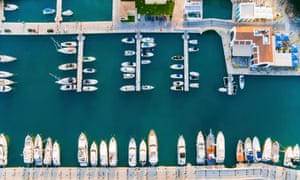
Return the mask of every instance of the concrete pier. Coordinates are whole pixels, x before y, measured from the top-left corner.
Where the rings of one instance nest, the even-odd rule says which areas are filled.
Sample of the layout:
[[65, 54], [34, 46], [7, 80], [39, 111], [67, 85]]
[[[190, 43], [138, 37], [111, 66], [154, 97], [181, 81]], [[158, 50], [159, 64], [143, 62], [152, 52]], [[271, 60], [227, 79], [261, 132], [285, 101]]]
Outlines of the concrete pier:
[[0, 19], [1, 21], [5, 21], [4, 10], [4, 0], [0, 0]]
[[83, 54], [84, 44], [85, 36], [82, 36], [84, 35], [80, 33], [77, 37], [78, 43], [77, 61], [77, 85], [76, 89], [77, 87], [77, 92], [81, 92], [82, 90], [82, 77], [83, 61]]
[[56, 23], [59, 23], [63, 20], [62, 15], [62, 0], [56, 0], [56, 14], [55, 19], [54, 19]]
[[182, 36], [184, 43], [184, 91], [189, 91], [189, 61], [188, 44], [189, 36], [187, 32], [186, 30]]
[[136, 39], [136, 88], [135, 86], [136, 90], [136, 91], [140, 91], [141, 89], [141, 45], [142, 35], [139, 33], [137, 33], [135, 37]]

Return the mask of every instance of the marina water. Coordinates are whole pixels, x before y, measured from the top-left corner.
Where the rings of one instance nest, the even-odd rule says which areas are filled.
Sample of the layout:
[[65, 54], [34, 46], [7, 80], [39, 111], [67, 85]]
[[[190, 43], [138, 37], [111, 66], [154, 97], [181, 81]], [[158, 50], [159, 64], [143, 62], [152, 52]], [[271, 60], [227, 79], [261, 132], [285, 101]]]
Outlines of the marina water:
[[[77, 142], [80, 132], [86, 132], [90, 145], [93, 139], [99, 144], [102, 139], [109, 140], [111, 136], [115, 136], [118, 142], [119, 166], [127, 166], [128, 144], [131, 137], [135, 137], [138, 142], [147, 136], [150, 129], [155, 129], [158, 138], [159, 148], [159, 165], [176, 165], [176, 147], [177, 139], [180, 134], [184, 135], [187, 147], [187, 162], [195, 164], [195, 151], [196, 137], [199, 130], [207, 134], [211, 127], [215, 134], [220, 130], [224, 132], [226, 144], [226, 165], [230, 167], [235, 163], [235, 156], [236, 144], [239, 138], [244, 139], [248, 136], [259, 136], [262, 145], [267, 136], [279, 141], [282, 149], [289, 145], [293, 145], [300, 142], [298, 113], [300, 104], [299, 98], [300, 88], [299, 77], [267, 77], [246, 76], [246, 85], [244, 90], [238, 92], [237, 96], [228, 96], [217, 91], [223, 84], [223, 78], [226, 74], [221, 38], [212, 30], [203, 34], [190, 34], [192, 39], [199, 39], [199, 52], [190, 54], [190, 70], [200, 72], [200, 89], [192, 89], [187, 93], [176, 93], [169, 90], [171, 83], [170, 74], [175, 72], [168, 67], [172, 64], [170, 56], [183, 54], [183, 41], [180, 34], [165, 33], [155, 34], [143, 34], [143, 36], [154, 36], [157, 43], [151, 65], [142, 66], [142, 83], [156, 86], [152, 92], [124, 93], [119, 91], [120, 85], [133, 84], [133, 81], [123, 80], [119, 69], [121, 62], [135, 59], [123, 56], [123, 51], [127, 49], [134, 49], [135, 46], [125, 45], [120, 42], [121, 38], [135, 34], [114, 34], [86, 35], [84, 55], [89, 56], [95, 56], [97, 60], [83, 66], [96, 68], [98, 73], [84, 77], [96, 78], [99, 82], [97, 92], [80, 94], [60, 91], [54, 77], [49, 75], [49, 72], [60, 78], [70, 76], [75, 76], [75, 72], [62, 72], [57, 69], [58, 65], [69, 62], [75, 62], [77, 57], [72, 55], [65, 55], [57, 53], [50, 36], [0, 36], [0, 53], [17, 57], [17, 61], [9, 64], [0, 64], [0, 69], [15, 73], [13, 80], [17, 82], [12, 93], [0, 95], [0, 130], [9, 136], [9, 166], [23, 166], [23, 159], [20, 155], [23, 149], [24, 139], [27, 133], [34, 136], [39, 132], [44, 139], [50, 136], [61, 144], [61, 150], [62, 166], [77, 166]], [[76, 36], [54, 36], [56, 42], [74, 40]], [[92, 4], [97, 2], [83, 1]], [[217, 4], [221, 1], [210, 1]], [[231, 8], [227, 13], [231, 14]], [[32, 19], [36, 21], [41, 19]]]

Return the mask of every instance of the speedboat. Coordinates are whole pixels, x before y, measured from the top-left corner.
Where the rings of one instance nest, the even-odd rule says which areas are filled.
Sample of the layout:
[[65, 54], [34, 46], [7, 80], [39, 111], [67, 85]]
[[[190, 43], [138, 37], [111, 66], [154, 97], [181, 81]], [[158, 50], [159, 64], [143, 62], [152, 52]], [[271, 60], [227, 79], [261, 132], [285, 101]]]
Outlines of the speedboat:
[[27, 135], [25, 138], [25, 141], [23, 151], [23, 160], [25, 164], [29, 165], [33, 163], [34, 159], [33, 160], [34, 152], [34, 148], [33, 141], [31, 136]]
[[141, 44], [141, 48], [152, 48], [156, 46], [156, 44], [152, 42], [142, 42]]
[[58, 142], [56, 140], [53, 145], [53, 152], [52, 156], [53, 166], [59, 166], [61, 165], [60, 154], [60, 146]]
[[237, 145], [236, 154], [236, 159], [238, 163], [243, 163], [245, 161], [244, 156], [243, 141], [241, 140], [239, 140]]
[[77, 63], [64, 63], [66, 64], [62, 64], [58, 66], [58, 69], [61, 70], [73, 70], [77, 69]]
[[173, 86], [183, 86], [184, 84], [184, 82], [182, 81], [173, 81]]
[[7, 79], [1, 79], [0, 77], [0, 86], [6, 86], [7, 85], [8, 86], [14, 84], [15, 82], [11, 80]]
[[98, 82], [98, 80], [94, 79], [84, 79], [82, 83], [83, 85], [87, 86], [92, 85], [96, 85]]
[[131, 138], [129, 143], [128, 150], [128, 163], [130, 167], [135, 167], [137, 163], [137, 151], [136, 142], [134, 138]]
[[300, 160], [300, 151], [299, 146], [297, 143], [293, 148], [293, 163], [295, 164], [299, 164]]
[[7, 11], [14, 11], [18, 9], [19, 7], [15, 4], [10, 4], [6, 3], [5, 5], [4, 3], [4, 10]]
[[196, 39], [192, 39], [188, 41], [189, 44], [196, 45], [198, 44], [198, 40]]
[[12, 89], [12, 87], [7, 85], [0, 85], [0, 93], [6, 93], [11, 91]]
[[125, 50], [124, 53], [125, 56], [134, 56], [135, 55], [135, 51], [131, 50]]
[[258, 137], [255, 136], [252, 141], [252, 145], [253, 151], [254, 161], [256, 162], [260, 162], [262, 157], [262, 155], [260, 143]]
[[196, 149], [196, 160], [197, 164], [205, 164], [205, 157], [206, 159], [205, 150], [206, 152], [205, 147], [205, 142], [204, 137], [201, 131], [199, 131], [197, 136]]
[[120, 70], [121, 72], [128, 73], [135, 73], [135, 68], [133, 67], [121, 67]]
[[135, 85], [125, 85], [121, 87], [120, 90], [121, 91], [126, 92], [130, 92], [135, 91]]
[[262, 161], [267, 162], [271, 161], [272, 153], [272, 141], [270, 137], [268, 137], [265, 141], [263, 149], [262, 160]]
[[2, 167], [7, 166], [8, 160], [8, 150], [7, 141], [5, 135], [1, 133], [0, 136], [0, 167]]
[[13, 76], [13, 73], [12, 73], [5, 71], [0, 71], [0, 78], [7, 78]]
[[72, 16], [74, 14], [72, 10], [68, 9], [62, 12], [63, 17], [64, 16]]
[[199, 88], [199, 83], [190, 83], [189, 87], [190, 85], [190, 88]]
[[61, 47], [77, 47], [77, 42], [75, 41], [64, 41], [66, 42], [62, 42], [60, 43]]
[[66, 85], [70, 85], [76, 83], [76, 78], [74, 77], [65, 77], [67, 78], [63, 78], [56, 81], [57, 84]]
[[182, 91], [185, 89], [183, 88], [185, 87], [181, 86], [174, 85], [170, 87], [170, 90], [177, 91]]
[[172, 74], [171, 73], [170, 78], [175, 79], [182, 79], [183, 78], [183, 74], [175, 73], [177, 74]]
[[56, 50], [59, 52], [65, 54], [76, 54], [77, 50], [75, 47], [64, 47]]
[[83, 62], [92, 62], [96, 60], [96, 58], [92, 56], [84, 56], [83, 58]]
[[147, 146], [145, 140], [142, 140], [139, 146], [139, 163], [143, 166], [146, 164], [147, 160]]
[[224, 135], [222, 131], [219, 131], [217, 135], [216, 142], [216, 162], [217, 164], [221, 164], [224, 163], [225, 157], [225, 140]]
[[131, 73], [123, 73], [123, 79], [131, 79], [135, 77], [135, 74]]
[[278, 163], [280, 158], [280, 154], [279, 156], [280, 150], [280, 145], [278, 141], [276, 141], [272, 143], [272, 151], [271, 155], [272, 153], [271, 159], [273, 163]]
[[183, 64], [173, 64], [169, 67], [172, 69], [177, 70], [181, 70], [185, 67], [184, 66]]
[[199, 72], [195, 72], [193, 71], [189, 73], [189, 79], [192, 80], [199, 80], [200, 73]]
[[81, 167], [85, 167], [88, 166], [89, 161], [88, 154], [88, 141], [86, 135], [83, 133], [81, 133], [78, 139], [78, 162]]
[[191, 52], [195, 52], [199, 51], [199, 48], [197, 47], [192, 47], [188, 48], [188, 51]]
[[239, 75], [239, 85], [240, 89], [244, 89], [245, 83], [245, 79], [244, 75]]
[[150, 130], [148, 137], [148, 149], [149, 151], [148, 150], [149, 163], [152, 165], [150, 166], [155, 166], [158, 162], [158, 143], [156, 134], [154, 130], [152, 130], [154, 129]]
[[17, 59], [15, 57], [6, 55], [0, 55], [0, 63], [3, 63], [15, 61]]
[[38, 166], [42, 166], [43, 160], [43, 144], [41, 136], [38, 134], [37, 134], [34, 140], [34, 157], [35, 165]]
[[53, 149], [52, 144], [52, 140], [49, 136], [47, 139], [47, 141], [45, 147], [44, 153], [44, 157], [43, 164], [47, 166], [51, 166], [52, 162], [52, 151]]
[[92, 92], [97, 90], [98, 88], [95, 86], [82, 86], [82, 90], [85, 92]]
[[117, 150], [117, 143], [115, 137], [112, 137], [109, 142], [109, 148], [108, 152], [109, 156], [109, 165], [112, 166], [117, 166], [118, 157]]
[[131, 37], [124, 37], [126, 38], [122, 38], [121, 41], [122, 42], [126, 44], [134, 44], [135, 43], [135, 39]]
[[297, 166], [293, 164], [293, 151], [291, 146], [290, 146], [285, 150], [284, 157], [283, 166], [287, 167], [294, 168]]
[[227, 88], [223, 87], [218, 88], [218, 91], [224, 93], [228, 92], [227, 91]]
[[142, 90], [144, 91], [153, 90], [154, 88], [154, 86], [148, 85], [142, 85]]
[[143, 59], [142, 61], [141, 59], [141, 64], [146, 65], [146, 64], [150, 64], [152, 61], [149, 59]]
[[206, 139], [206, 144], [207, 160], [207, 164], [210, 165], [215, 164], [216, 159], [215, 154], [215, 137], [211, 129], [210, 128], [210, 132]]
[[94, 68], [85, 68], [84, 67], [83, 72], [87, 74], [91, 74], [96, 72], [96, 69]]
[[55, 9], [49, 8], [44, 8], [42, 12], [44, 15], [50, 15], [55, 13]]
[[69, 91], [76, 90], [77, 86], [74, 84], [67, 84], [65, 85], [61, 85], [60, 88], [61, 91]]
[[131, 61], [125, 61], [127, 62], [122, 62], [121, 65], [123, 67], [136, 67], [136, 63]]
[[182, 166], [186, 164], [186, 146], [184, 138], [181, 134], [178, 139], [177, 146], [177, 161], [178, 165]]
[[250, 138], [251, 137], [247, 137], [244, 144], [244, 152], [245, 156], [244, 158], [247, 163], [252, 163], [254, 160], [253, 151], [252, 142]]
[[99, 151], [100, 155], [99, 153], [100, 157], [100, 165], [103, 166], [108, 166], [108, 153], [107, 155], [108, 151], [107, 148], [107, 144], [103, 139], [100, 144]]
[[94, 141], [91, 145], [90, 150], [90, 162], [92, 167], [94, 167], [98, 165], [98, 152], [97, 145]]
[[155, 39], [151, 37], [144, 37], [144, 39], [143, 37], [141, 41], [143, 42], [154, 43]]
[[172, 56], [171, 59], [175, 61], [179, 61], [184, 60], [184, 56], [178, 55], [174, 55], [176, 56]]
[[150, 57], [154, 56], [154, 53], [152, 52], [144, 52], [140, 55], [143, 57]]

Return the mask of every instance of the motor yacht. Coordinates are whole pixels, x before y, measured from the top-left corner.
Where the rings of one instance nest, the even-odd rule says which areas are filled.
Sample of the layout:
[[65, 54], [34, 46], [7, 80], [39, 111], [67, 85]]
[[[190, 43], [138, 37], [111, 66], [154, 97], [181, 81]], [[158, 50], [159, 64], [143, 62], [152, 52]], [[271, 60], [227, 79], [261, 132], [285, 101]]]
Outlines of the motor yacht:
[[181, 70], [185, 67], [184, 66], [183, 64], [173, 64], [169, 67], [172, 69], [177, 70]]
[[98, 153], [97, 144], [93, 141], [90, 148], [90, 162], [92, 167], [94, 167], [98, 165]]
[[43, 162], [43, 144], [41, 136], [38, 134], [37, 134], [34, 140], [34, 156], [35, 166], [42, 166]]
[[293, 148], [293, 163], [295, 164], [299, 164], [300, 160], [300, 151], [299, 146], [297, 143]]
[[150, 85], [142, 85], [142, 90], [145, 91], [153, 90], [154, 88], [154, 86]]
[[284, 153], [284, 157], [283, 166], [291, 168], [295, 168], [297, 166], [293, 164], [293, 156], [294, 158], [293, 154], [293, 150], [291, 146], [287, 147], [287, 148]]
[[92, 62], [96, 60], [96, 58], [92, 56], [84, 56], [83, 58], [83, 62]]
[[199, 51], [199, 48], [197, 47], [192, 47], [188, 48], [188, 51], [191, 52], [195, 52]]
[[99, 153], [100, 157], [100, 165], [105, 167], [108, 166], [108, 150], [106, 141], [102, 140], [100, 144], [99, 151], [100, 155]]
[[120, 70], [121, 72], [128, 73], [135, 73], [135, 68], [133, 67], [128, 67], [130, 66], [126, 67], [121, 67]]
[[65, 77], [67, 78], [63, 78], [56, 81], [57, 84], [66, 85], [70, 85], [76, 83], [76, 78], [74, 77]]
[[258, 138], [258, 137], [255, 136], [252, 141], [253, 153], [255, 163], [256, 162], [260, 162], [262, 158], [262, 155], [260, 142]]
[[222, 93], [226, 93], [227, 92], [227, 88], [223, 87], [219, 87], [221, 88], [218, 88], [218, 91]]
[[135, 51], [131, 50], [125, 50], [124, 53], [125, 56], [134, 56], [135, 55]]
[[154, 130], [152, 130], [154, 129], [150, 130], [148, 137], [148, 149], [149, 151], [148, 150], [149, 163], [152, 165], [150, 166], [155, 166], [158, 162], [158, 143], [156, 134]]
[[0, 63], [5, 63], [14, 61], [17, 59], [15, 57], [6, 55], [0, 55]]
[[53, 166], [54, 166], [56, 167], [61, 165], [60, 154], [60, 146], [58, 142], [56, 140], [53, 145], [53, 152], [52, 156]]
[[0, 78], [7, 78], [12, 76], [15, 74], [5, 71], [0, 71]]
[[210, 131], [206, 139], [206, 145], [207, 159], [207, 163], [208, 165], [212, 165], [215, 164], [216, 159], [215, 154], [215, 137], [211, 129], [210, 130]]
[[6, 93], [12, 91], [12, 87], [7, 85], [0, 85], [0, 93]]
[[93, 68], [87, 67], [89, 68], [84, 68], [83, 71], [83, 73], [90, 74], [94, 73], [97, 71], [95, 70], [97, 69]]
[[265, 141], [263, 148], [262, 159], [262, 161], [267, 162], [271, 161], [272, 153], [272, 141], [270, 137], [268, 137]]
[[124, 80], [125, 79], [131, 79], [135, 77], [135, 74], [133, 73], [124, 73], [122, 75]]
[[177, 144], [177, 164], [181, 166], [185, 165], [186, 163], [186, 146], [185, 141], [183, 136], [181, 136], [183, 135], [179, 136]]
[[7, 11], [14, 11], [18, 9], [19, 7], [15, 4], [5, 3], [4, 6], [4, 10]]
[[52, 144], [52, 140], [49, 136], [47, 139], [47, 141], [45, 147], [44, 153], [44, 157], [43, 164], [46, 166], [51, 166], [52, 164], [52, 151], [53, 149]]
[[183, 78], [183, 74], [175, 73], [177, 74], [172, 74], [171, 73], [170, 78], [175, 79], [182, 79]]
[[25, 138], [25, 141], [23, 151], [23, 160], [25, 164], [30, 165], [33, 163], [34, 159], [34, 146], [33, 141], [31, 136], [27, 135]]
[[86, 135], [83, 133], [81, 133], [78, 139], [78, 162], [81, 167], [85, 167], [88, 166], [89, 161], [88, 152], [88, 141]]
[[271, 159], [273, 163], [278, 163], [280, 159], [280, 145], [278, 141], [274, 141], [272, 144]]
[[55, 9], [49, 8], [44, 8], [42, 12], [44, 15], [50, 15], [55, 13]]
[[144, 39], [143, 37], [141, 41], [143, 42], [154, 43], [155, 39], [151, 37], [144, 37]]
[[112, 137], [109, 142], [109, 148], [108, 152], [109, 158], [109, 165], [113, 167], [116, 166], [117, 166], [118, 159], [117, 144], [115, 137]]
[[61, 91], [73, 91], [77, 89], [77, 86], [74, 84], [68, 84], [64, 85], [61, 85], [60, 88]]
[[239, 85], [240, 89], [244, 89], [245, 83], [245, 79], [244, 75], [239, 75]]
[[8, 162], [8, 151], [7, 140], [4, 134], [1, 133], [0, 136], [0, 167], [4, 167], [7, 166]]
[[65, 10], [62, 12], [63, 17], [64, 16], [71, 16], [75, 13], [71, 10], [69, 9]]
[[96, 85], [98, 82], [98, 80], [94, 79], [84, 79], [82, 82], [83, 85], [85, 86]]
[[252, 163], [254, 160], [253, 151], [252, 142], [250, 138], [251, 137], [247, 137], [244, 143], [244, 153], [245, 157], [244, 158], [247, 163]]
[[144, 57], [145, 58], [154, 56], [154, 53], [152, 52], [143, 52], [142, 54], [141, 52], [141, 57]]
[[130, 167], [135, 167], [137, 163], [137, 151], [136, 142], [134, 138], [131, 138], [128, 146], [128, 163]]
[[92, 86], [88, 85], [90, 86], [85, 85], [83, 86], [82, 87], [82, 91], [87, 92], [92, 92], [97, 90], [99, 89], [95, 86]]
[[172, 56], [171, 59], [175, 61], [180, 61], [184, 60], [184, 56], [178, 55], [174, 55], [176, 56]]
[[66, 64], [62, 64], [58, 66], [58, 69], [61, 70], [65, 71], [70, 70], [76, 70], [77, 68], [77, 63], [64, 63]]
[[205, 142], [204, 137], [202, 133], [202, 131], [199, 131], [197, 136], [196, 147], [196, 163], [201, 165], [205, 164], [206, 155], [205, 153], [206, 151], [205, 146]]
[[238, 163], [243, 163], [245, 161], [244, 154], [243, 141], [241, 140], [239, 140], [237, 146], [236, 155], [236, 159]]
[[189, 44], [196, 45], [198, 44], [198, 40], [196, 39], [192, 39], [188, 41]]
[[15, 82], [9, 79], [6, 79], [0, 78], [0, 86], [8, 86], [14, 84]]
[[216, 142], [216, 163], [219, 164], [223, 164], [225, 159], [225, 139], [224, 135], [222, 131], [219, 131], [217, 135]]
[[135, 39], [131, 37], [124, 37], [126, 38], [122, 38], [121, 41], [122, 42], [126, 44], [134, 44], [135, 43]]
[[73, 46], [73, 48], [76, 47], [77, 47], [77, 42], [75, 41], [64, 41], [66, 42], [61, 42], [60, 45], [62, 47], [67, 47], [72, 48]]
[[63, 54], [76, 54], [77, 53], [77, 49], [74, 47], [64, 47], [57, 49], [57, 51]]
[[189, 84], [190, 88], [199, 88], [200, 87], [199, 83], [191, 83]]
[[189, 79], [192, 80], [199, 80], [200, 73], [198, 72], [191, 71], [189, 74]]
[[152, 42], [142, 42], [141, 44], [141, 48], [152, 48], [156, 46], [156, 44]]
[[135, 85], [123, 85], [125, 86], [121, 86], [120, 91], [127, 92], [131, 92], [135, 91]]
[[142, 140], [139, 146], [139, 163], [143, 166], [146, 164], [147, 160], [147, 146], [145, 140]]

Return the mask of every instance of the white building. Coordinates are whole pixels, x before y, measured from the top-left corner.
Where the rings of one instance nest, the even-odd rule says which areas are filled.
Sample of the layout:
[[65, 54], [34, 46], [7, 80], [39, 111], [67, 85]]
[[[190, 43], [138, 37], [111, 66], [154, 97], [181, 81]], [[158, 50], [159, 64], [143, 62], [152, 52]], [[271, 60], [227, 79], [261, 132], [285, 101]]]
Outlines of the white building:
[[167, 0], [145, 0], [145, 4], [166, 4], [167, 2]]
[[273, 12], [272, 8], [261, 6], [256, 6], [256, 3], [252, 2], [253, 3], [240, 3], [236, 9], [236, 20], [240, 22], [243, 21], [252, 21], [256, 19], [262, 19], [269, 20], [273, 20]]

